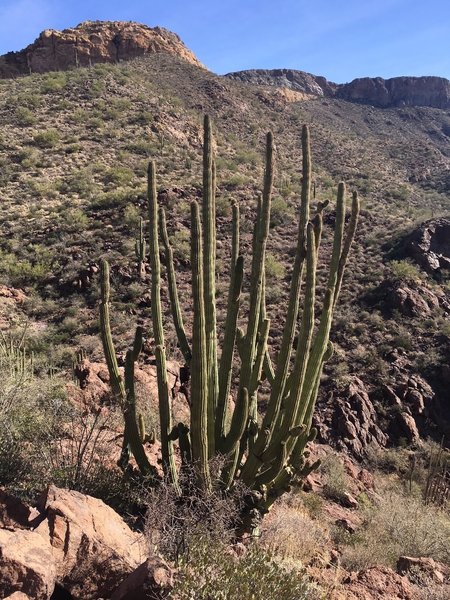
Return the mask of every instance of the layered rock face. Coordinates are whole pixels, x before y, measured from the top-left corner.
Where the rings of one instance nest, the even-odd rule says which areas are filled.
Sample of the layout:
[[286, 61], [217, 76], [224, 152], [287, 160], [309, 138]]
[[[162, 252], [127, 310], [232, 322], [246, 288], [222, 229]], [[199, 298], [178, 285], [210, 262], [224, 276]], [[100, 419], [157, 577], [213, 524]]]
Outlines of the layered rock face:
[[168, 53], [179, 57], [199, 67], [203, 66], [193, 54], [174, 33], [159, 27], [153, 28], [133, 22], [111, 21], [87, 21], [74, 28], [66, 29], [62, 31], [52, 30], [44, 30], [37, 39], [25, 49], [18, 52], [11, 52], [0, 57], [0, 78], [9, 78], [21, 75], [73, 68], [79, 66], [87, 66], [97, 63], [112, 63], [137, 57], [150, 53]]
[[450, 81], [444, 78], [430, 76], [426, 77], [397, 77], [389, 79], [377, 78], [360, 78], [345, 84], [338, 84], [328, 81], [323, 77], [297, 70], [281, 69], [273, 70], [249, 70], [226, 74], [228, 78], [256, 85], [272, 86], [291, 89], [318, 96], [335, 97], [352, 102], [367, 104], [383, 108], [409, 106], [424, 106], [445, 109], [450, 108]]
[[314, 75], [306, 72], [289, 69], [276, 69], [272, 70], [256, 69], [230, 73], [224, 77], [247, 83], [289, 89], [319, 96], [333, 96], [337, 85], [329, 82], [323, 77]]
[[379, 107], [424, 106], [446, 109], [450, 107], [450, 81], [444, 78], [430, 76], [426, 77], [397, 77], [385, 80], [381, 78], [362, 78], [356, 79], [349, 83], [337, 86], [336, 97], [349, 101], [369, 104]]

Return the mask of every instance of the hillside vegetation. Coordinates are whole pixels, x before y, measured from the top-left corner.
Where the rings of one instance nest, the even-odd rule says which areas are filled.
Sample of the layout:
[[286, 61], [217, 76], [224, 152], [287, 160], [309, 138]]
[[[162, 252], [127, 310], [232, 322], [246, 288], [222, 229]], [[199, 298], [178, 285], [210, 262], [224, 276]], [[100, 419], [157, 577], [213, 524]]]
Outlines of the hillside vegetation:
[[[357, 598], [365, 580], [346, 578], [350, 571], [394, 567], [401, 555], [425, 556], [448, 564], [448, 515], [424, 494], [441, 439], [449, 436], [450, 282], [448, 270], [433, 276], [402, 251], [402, 240], [421, 223], [450, 215], [450, 116], [445, 110], [413, 107], [382, 109], [231, 81], [172, 56], [160, 54], [119, 62], [0, 81], [0, 298], [0, 360], [2, 395], [0, 402], [0, 483], [31, 502], [45, 481], [98, 496], [126, 515], [133, 526], [142, 527], [143, 506], [150, 506], [157, 517], [147, 525], [150, 544], [181, 568], [176, 597], [186, 599], [207, 571], [217, 578], [222, 597], [250, 598], [252, 574], [259, 573], [273, 596], [285, 585], [285, 598]], [[149, 159], [157, 162], [158, 202], [166, 211], [181, 303], [191, 324], [190, 202], [202, 193], [202, 115], [211, 115], [217, 147], [217, 318], [222, 330], [228, 291], [232, 203], [238, 203], [242, 216], [241, 245], [246, 261], [252, 249], [252, 229], [263, 176], [265, 134], [274, 132], [276, 171], [266, 269], [267, 312], [271, 320], [269, 341], [273, 359], [278, 351], [291, 277], [301, 182], [301, 127], [309, 124], [313, 155], [314, 205], [327, 199], [317, 291], [319, 303], [323, 300], [335, 218], [335, 190], [340, 179], [361, 196], [361, 217], [331, 331], [335, 351], [323, 374], [316, 421], [320, 441], [311, 452], [323, 460], [320, 472], [307, 480], [306, 490], [293, 493], [276, 506], [262, 532], [262, 549], [244, 555], [239, 596], [234, 596], [235, 563], [226, 563], [229, 523], [215, 522], [197, 530], [198, 515], [182, 515], [186, 527], [173, 530], [175, 502], [166, 488], [152, 496], [114, 466], [121, 450], [122, 415], [110, 403], [98, 318], [100, 259], [110, 263], [112, 296], [111, 325], [121, 364], [137, 324], [144, 327], [143, 359], [137, 374], [139, 405], [150, 437], [159, 434], [155, 403], [147, 402], [154, 380], [154, 340], [151, 328], [150, 267], [140, 279], [135, 247], [142, 216], [147, 228], [146, 179]], [[162, 295], [170, 384], [180, 414], [187, 404], [178, 363], [184, 362], [169, 315], [168, 291], [163, 284]], [[439, 600], [440, 588], [424, 595], [429, 581], [415, 575], [422, 596], [391, 596]], [[159, 448], [150, 441], [152, 466], [160, 467]], [[344, 586], [352, 587], [354, 595], [339, 596]], [[243, 307], [248, 310], [249, 290], [244, 288]], [[213, 505], [204, 509], [216, 513], [224, 509]], [[266, 407], [264, 393], [259, 408], [262, 416]], [[293, 529], [302, 533], [294, 540], [290, 536]], [[204, 586], [204, 594], [219, 593]], [[357, 468], [348, 456], [362, 462]]]

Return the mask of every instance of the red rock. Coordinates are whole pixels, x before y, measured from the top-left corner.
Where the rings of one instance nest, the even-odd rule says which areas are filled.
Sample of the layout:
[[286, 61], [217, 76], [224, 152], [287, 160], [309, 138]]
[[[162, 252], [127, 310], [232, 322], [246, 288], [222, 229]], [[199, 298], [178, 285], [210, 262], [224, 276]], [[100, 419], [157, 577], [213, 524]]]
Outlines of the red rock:
[[154, 557], [148, 559], [143, 563], [132, 573], [125, 579], [111, 596], [111, 600], [147, 600], [151, 598], [155, 600], [166, 597], [168, 593], [173, 586], [173, 573], [169, 566], [159, 558]]
[[174, 55], [199, 67], [204, 67], [195, 56], [182, 42], [176, 34], [159, 27], [152, 28], [138, 23], [115, 21], [87, 21], [74, 28], [66, 29], [62, 31], [52, 30], [44, 30], [36, 40], [22, 51], [9, 53], [0, 57], [0, 78], [7, 78], [25, 74], [64, 70], [79, 66], [89, 66], [96, 63], [114, 63], [153, 53], [164, 53]]
[[387, 567], [373, 567], [358, 572], [351, 575], [344, 581], [345, 597], [346, 600], [416, 600], [416, 596], [412, 587], [408, 580]]
[[102, 597], [108, 597], [128, 575], [134, 571], [146, 557], [146, 550], [141, 536], [130, 529], [119, 515], [100, 500], [74, 491], [69, 491], [50, 486], [39, 502], [39, 507], [46, 515], [46, 520], [41, 523], [36, 530], [45, 540], [50, 539], [51, 550], [56, 567], [56, 581], [75, 597], [85, 600], [96, 600]]
[[16, 592], [22, 592], [35, 600], [48, 600], [53, 592], [55, 586], [56, 572], [56, 566], [51, 546], [47, 537], [43, 537], [35, 532], [21, 529], [13, 531], [0, 528], [0, 597], [4, 598]]
[[421, 571], [436, 583], [443, 583], [446, 581], [450, 581], [450, 568], [443, 564], [435, 561], [431, 558], [427, 557], [420, 557], [418, 558], [414, 557], [402, 556], [398, 559], [396, 567], [399, 574], [406, 575], [411, 571]]
[[28, 529], [39, 517], [39, 512], [25, 504], [23, 501], [13, 496], [3, 489], [0, 489], [0, 526], [4, 528], [16, 528]]

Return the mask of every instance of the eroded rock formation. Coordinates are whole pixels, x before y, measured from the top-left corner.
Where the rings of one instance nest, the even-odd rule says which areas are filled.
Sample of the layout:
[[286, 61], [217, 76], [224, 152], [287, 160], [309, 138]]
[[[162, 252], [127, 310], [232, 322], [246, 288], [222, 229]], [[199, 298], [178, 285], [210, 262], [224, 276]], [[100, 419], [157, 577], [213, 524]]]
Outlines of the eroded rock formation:
[[183, 43], [177, 35], [163, 28], [157, 27], [153, 28], [133, 22], [111, 21], [86, 21], [76, 27], [59, 31], [50, 29], [42, 32], [34, 42], [21, 51], [8, 53], [0, 57], [0, 78], [9, 78], [21, 75], [69, 69], [80, 66], [87, 66], [97, 63], [113, 63], [134, 58], [151, 53], [168, 53], [179, 57], [199, 67], [203, 66], [194, 55]]

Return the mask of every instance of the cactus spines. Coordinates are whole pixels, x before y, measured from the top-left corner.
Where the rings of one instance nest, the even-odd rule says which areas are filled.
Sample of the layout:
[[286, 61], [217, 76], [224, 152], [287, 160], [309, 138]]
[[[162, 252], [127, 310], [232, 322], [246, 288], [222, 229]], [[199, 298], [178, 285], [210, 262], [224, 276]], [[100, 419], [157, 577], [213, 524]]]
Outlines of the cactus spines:
[[146, 243], [144, 233], [144, 225], [142, 216], [139, 220], [139, 226], [138, 233], [137, 237], [135, 241], [135, 252], [137, 260], [138, 266], [138, 275], [140, 280], [144, 280], [145, 276], [145, 269], [146, 247]]
[[[357, 194], [353, 193], [350, 221], [345, 233], [345, 186], [341, 182], [338, 187], [333, 247], [323, 301], [316, 327], [316, 272], [322, 232], [322, 214], [328, 203], [318, 201], [315, 214], [310, 221], [310, 202], [313, 188], [309, 131], [305, 125], [302, 130], [302, 183], [295, 254], [285, 321], [277, 358], [272, 362], [268, 346], [270, 323], [266, 310], [265, 263], [274, 175], [274, 146], [272, 133], [267, 135], [263, 194], [258, 200], [253, 235], [249, 286], [249, 306], [246, 326], [238, 327], [244, 274], [244, 261], [239, 249], [239, 206], [232, 204], [232, 239], [229, 289], [223, 335], [217, 336], [216, 311], [216, 232], [215, 199], [216, 175], [210, 117], [204, 117], [203, 198], [201, 209], [195, 200], [191, 202], [191, 257], [193, 313], [192, 336], [190, 340], [185, 329], [176, 285], [175, 270], [163, 209], [157, 206], [155, 164], [149, 163], [148, 184], [150, 239], [149, 250], [152, 285], [152, 321], [155, 340], [162, 450], [164, 472], [178, 487], [174, 443], [178, 445], [182, 470], [193, 464], [198, 486], [207, 492], [212, 488], [209, 460], [219, 453], [225, 460], [220, 474], [222, 490], [230, 489], [238, 479], [251, 490], [242, 518], [243, 528], [253, 529], [274, 501], [318, 466], [307, 459], [307, 445], [315, 438], [316, 430], [311, 427], [323, 365], [331, 357], [330, 329], [358, 219], [359, 205]], [[146, 437], [135, 409], [134, 387], [130, 379], [142, 344], [142, 332], [137, 329], [134, 347], [127, 352], [125, 386], [118, 370], [109, 324], [109, 282], [106, 263], [102, 264], [102, 290], [100, 306], [103, 342], [114, 393], [121, 399], [125, 408], [126, 440], [142, 471], [146, 469], [144, 458], [141, 454]], [[180, 346], [191, 375], [191, 402], [190, 423], [172, 426], [172, 410], [168, 388], [160, 292], [161, 282], [158, 235], [163, 242], [171, 310]], [[258, 390], [264, 377], [270, 390], [267, 408], [261, 422], [258, 418]], [[240, 368], [236, 386], [232, 385], [232, 373], [238, 363]], [[235, 398], [234, 410], [229, 410], [230, 396]], [[223, 341], [218, 352], [218, 339]]]

